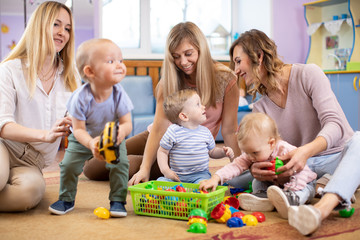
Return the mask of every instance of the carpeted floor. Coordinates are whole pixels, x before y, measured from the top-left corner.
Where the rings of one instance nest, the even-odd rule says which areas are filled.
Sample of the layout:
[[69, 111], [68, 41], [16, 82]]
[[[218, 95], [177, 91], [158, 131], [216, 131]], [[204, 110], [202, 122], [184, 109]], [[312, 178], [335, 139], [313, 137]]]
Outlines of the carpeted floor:
[[[38, 240], [47, 239], [84, 239], [88, 240], [95, 239], [166, 239], [190, 239], [194, 240], [211, 239], [217, 240], [250, 239], [275, 239], [279, 240], [286, 239], [324, 239], [328, 240], [339, 239], [360, 239], [360, 201], [353, 205], [356, 213], [350, 218], [340, 218], [336, 211], [322, 225], [318, 231], [309, 237], [302, 236], [275, 212], [265, 212], [266, 221], [255, 226], [248, 226], [240, 228], [230, 228], [225, 225], [212, 221], [208, 223], [207, 234], [197, 234], [187, 232], [188, 226], [186, 221], [136, 215], [133, 210], [131, 196], [128, 194], [126, 207], [128, 211], [128, 217], [121, 218], [100, 219], [93, 214], [94, 209], [101, 206], [109, 208], [108, 196], [109, 190], [109, 182], [96, 182], [87, 180], [84, 176], [80, 177], [75, 209], [64, 216], [55, 216], [50, 214], [47, 209], [50, 204], [57, 200], [59, 185], [59, 173], [55, 164], [46, 169], [44, 175], [46, 179], [47, 187], [45, 196], [37, 208], [23, 213], [0, 213], [0, 239], [8, 240], [17, 239], [34, 239]], [[212, 172], [228, 162], [227, 158], [220, 160], [211, 160], [210, 166]], [[360, 200], [360, 192], [356, 192], [356, 197]], [[247, 215], [251, 212], [243, 212]]]

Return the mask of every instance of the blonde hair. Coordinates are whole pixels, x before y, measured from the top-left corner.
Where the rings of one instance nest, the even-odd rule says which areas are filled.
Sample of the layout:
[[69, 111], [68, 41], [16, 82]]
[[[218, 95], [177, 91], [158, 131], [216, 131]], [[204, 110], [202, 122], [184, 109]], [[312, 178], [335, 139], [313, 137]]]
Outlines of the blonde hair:
[[[48, 1], [39, 5], [32, 15], [24, 32], [19, 42], [16, 46], [3, 61], [4, 62], [18, 58], [26, 61], [27, 72], [26, 81], [31, 97], [35, 91], [37, 75], [41, 70], [44, 64], [44, 60], [48, 55], [53, 56], [53, 65], [57, 65], [59, 60], [63, 60], [64, 67], [63, 76], [65, 85], [69, 90], [74, 91], [77, 87], [77, 79], [76, 81], [77, 72], [74, 59], [74, 51], [75, 47], [74, 38], [74, 30], [73, 19], [71, 11], [67, 6], [61, 3], [53, 1]], [[69, 40], [62, 50], [58, 54], [56, 51], [53, 39], [53, 27], [56, 19], [62, 7], [64, 9], [69, 13], [71, 24], [71, 29], [69, 33]]]
[[169, 121], [173, 123], [180, 124], [179, 114], [180, 114], [184, 107], [185, 102], [192, 96], [198, 93], [194, 90], [190, 89], [185, 89], [176, 92], [166, 97], [166, 98], [163, 104], [165, 114]]
[[244, 141], [250, 136], [265, 136], [276, 139], [280, 139], [280, 134], [279, 134], [277, 126], [274, 120], [267, 115], [268, 114], [257, 112], [259, 113], [250, 113], [245, 115], [242, 119], [239, 125], [237, 133], [237, 139], [238, 143], [242, 143]]
[[276, 80], [276, 75], [279, 74], [284, 64], [279, 58], [277, 52], [277, 47], [275, 43], [263, 32], [255, 29], [252, 29], [241, 34], [241, 35], [238, 39], [234, 41], [229, 51], [230, 57], [230, 68], [234, 70], [233, 50], [237, 46], [241, 46], [244, 53], [248, 55], [252, 65], [252, 71], [257, 81], [255, 81], [253, 85], [247, 92], [255, 98], [257, 92], [263, 95], [266, 93], [266, 89], [264, 85], [260, 83], [260, 78], [258, 70], [260, 65], [259, 58], [263, 53], [263, 61], [262, 63], [267, 73], [267, 80], [271, 88], [275, 89], [279, 89], [279, 84]]
[[83, 80], [87, 81], [89, 80], [87, 76], [86, 76], [84, 72], [84, 68], [87, 64], [88, 66], [94, 58], [94, 56], [93, 56], [97, 51], [101, 50], [100, 48], [101, 44], [108, 43], [115, 44], [113, 45], [117, 46], [114, 42], [108, 39], [104, 39], [100, 38], [102, 39], [92, 39], [85, 41], [78, 47], [76, 55], [76, 64], [81, 77]]
[[165, 51], [165, 55], [162, 68], [161, 79], [163, 82], [163, 92], [164, 98], [177, 91], [185, 88], [185, 84], [184, 81], [185, 75], [182, 70], [178, 69], [175, 64], [172, 54], [184, 41], [189, 41], [190, 44], [194, 46], [199, 53], [196, 70], [196, 88], [202, 102], [206, 106], [215, 106], [217, 97], [221, 95], [220, 90], [219, 83], [216, 78], [216, 73], [215, 62], [212, 58], [210, 52], [205, 35], [202, 32], [193, 22], [184, 22], [178, 24], [172, 28], [167, 38]]

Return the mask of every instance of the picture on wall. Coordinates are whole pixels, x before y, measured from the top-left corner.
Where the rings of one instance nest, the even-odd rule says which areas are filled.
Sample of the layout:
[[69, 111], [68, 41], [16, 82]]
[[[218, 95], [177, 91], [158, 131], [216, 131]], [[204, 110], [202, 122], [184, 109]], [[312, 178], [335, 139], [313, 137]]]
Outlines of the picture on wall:
[[338, 48], [339, 43], [338, 36], [336, 35], [332, 36], [327, 36], [326, 39], [326, 49], [331, 49]]

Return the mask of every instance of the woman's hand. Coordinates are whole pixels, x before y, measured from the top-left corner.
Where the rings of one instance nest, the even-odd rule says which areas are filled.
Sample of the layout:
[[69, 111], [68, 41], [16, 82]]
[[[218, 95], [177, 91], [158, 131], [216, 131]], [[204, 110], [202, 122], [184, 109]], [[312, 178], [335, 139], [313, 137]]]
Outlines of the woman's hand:
[[272, 167], [272, 163], [267, 161], [265, 162], [257, 162], [253, 163], [250, 169], [251, 173], [253, 177], [260, 181], [275, 181], [278, 177], [275, 173], [275, 172], [271, 170], [267, 170], [267, 168]]
[[145, 170], [141, 168], [140, 169], [135, 175], [134, 173], [133, 177], [128, 181], [128, 186], [139, 184], [141, 182], [145, 182], [149, 181], [150, 175], [150, 171]]
[[278, 172], [282, 172], [283, 173], [279, 174], [279, 178], [288, 177], [293, 175], [301, 171], [302, 171], [306, 164], [308, 158], [307, 155], [307, 150], [302, 147], [300, 147], [282, 156], [277, 157], [279, 158], [279, 159], [284, 161], [289, 160], [285, 165], [277, 169]]
[[67, 136], [70, 134], [70, 127], [72, 124], [71, 118], [69, 117], [64, 117], [64, 118], [56, 120], [55, 124], [52, 127], [45, 135], [44, 142], [46, 142], [53, 143], [58, 137]]

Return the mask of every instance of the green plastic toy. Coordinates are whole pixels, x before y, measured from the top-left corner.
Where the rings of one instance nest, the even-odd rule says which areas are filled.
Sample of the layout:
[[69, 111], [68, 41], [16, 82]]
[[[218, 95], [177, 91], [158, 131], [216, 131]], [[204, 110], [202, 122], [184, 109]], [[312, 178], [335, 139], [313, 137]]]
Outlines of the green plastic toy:
[[353, 215], [355, 210], [354, 208], [349, 208], [351, 209], [343, 209], [339, 211], [340, 216], [344, 218], [348, 218], [352, 216]]

